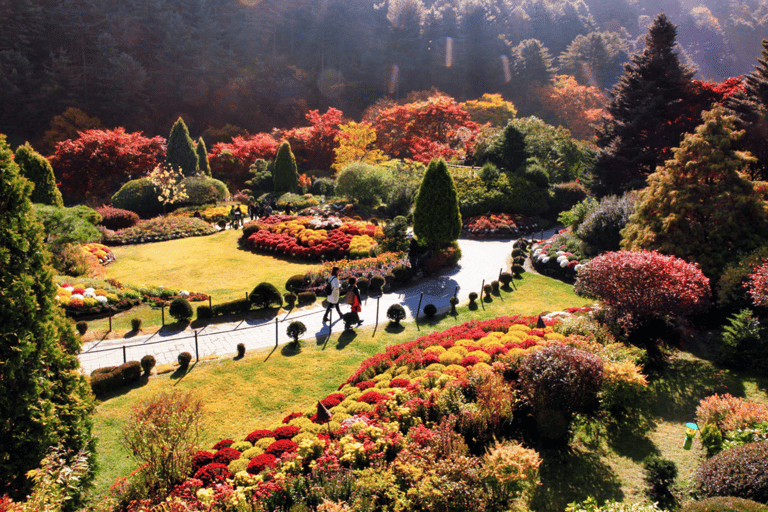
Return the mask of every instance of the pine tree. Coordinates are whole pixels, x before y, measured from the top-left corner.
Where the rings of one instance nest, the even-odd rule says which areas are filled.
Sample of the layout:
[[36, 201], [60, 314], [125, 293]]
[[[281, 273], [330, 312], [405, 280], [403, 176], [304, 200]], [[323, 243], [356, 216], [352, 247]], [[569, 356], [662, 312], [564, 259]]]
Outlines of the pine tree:
[[611, 101], [606, 108], [608, 115], [597, 129], [597, 144], [602, 150], [595, 167], [598, 193], [618, 193], [625, 189], [644, 187], [646, 177], [671, 156], [670, 149], [679, 144], [682, 134], [689, 132], [698, 124], [698, 119], [689, 123], [687, 89], [694, 73], [682, 66], [674, 50], [677, 28], [661, 13], [650, 27], [645, 39], [646, 49], [641, 53], [633, 56], [630, 63], [626, 65], [624, 74], [611, 92]]
[[742, 147], [751, 152], [758, 159], [752, 169], [753, 175], [762, 180], [768, 180], [768, 143], [766, 135], [768, 128], [768, 38], [762, 41], [763, 50], [754, 71], [744, 77], [744, 89], [730, 97], [727, 106], [738, 118], [737, 128], [746, 130], [746, 135], [742, 142]]
[[198, 158], [198, 164], [199, 172], [206, 176], [211, 176], [211, 168], [209, 163], [207, 149], [204, 141], [202, 137], [200, 137], [197, 142], [196, 151]]
[[418, 239], [433, 247], [455, 241], [460, 235], [462, 224], [456, 187], [444, 160], [431, 161], [425, 173], [416, 198], [413, 216], [414, 233]]
[[19, 167], [21, 175], [31, 181], [34, 186], [31, 196], [31, 202], [54, 206], [63, 207], [63, 200], [60, 192], [56, 185], [56, 181], [52, 167], [48, 160], [33, 149], [27, 142], [26, 144], [18, 147], [15, 153], [14, 160]]
[[703, 124], [696, 128], [695, 133], [686, 135], [679, 148], [674, 149], [674, 159], [668, 161], [648, 178], [649, 186], [641, 192], [628, 226], [624, 229], [622, 247], [629, 250], [656, 250], [663, 254], [676, 256], [690, 262], [697, 262], [705, 275], [714, 281], [718, 278], [726, 264], [738, 255], [747, 253], [768, 243], [768, 225], [763, 204], [754, 191], [753, 183], [740, 174], [755, 160], [750, 155], [734, 150], [734, 145], [744, 133], [734, 131], [735, 117], [724, 115], [724, 109], [719, 106], [703, 114]]
[[295, 157], [291, 150], [290, 144], [284, 140], [279, 147], [274, 161], [273, 174], [274, 188], [276, 192], [292, 192], [297, 190], [298, 186], [298, 172]]
[[173, 126], [168, 139], [166, 161], [175, 170], [181, 169], [184, 176], [195, 176], [199, 171], [199, 162], [194, 143], [190, 136], [187, 126], [181, 117], [180, 117]]
[[71, 324], [56, 305], [52, 268], [42, 240], [42, 227], [34, 215], [30, 201], [31, 184], [20, 176], [4, 135], [0, 135], [0, 261], [0, 345], [0, 464], [0, 494], [8, 493], [14, 498], [25, 497], [29, 491], [26, 472], [38, 466], [50, 447], [61, 443], [65, 448], [79, 450], [91, 442], [93, 399], [86, 380], [79, 370], [80, 339], [75, 335]]

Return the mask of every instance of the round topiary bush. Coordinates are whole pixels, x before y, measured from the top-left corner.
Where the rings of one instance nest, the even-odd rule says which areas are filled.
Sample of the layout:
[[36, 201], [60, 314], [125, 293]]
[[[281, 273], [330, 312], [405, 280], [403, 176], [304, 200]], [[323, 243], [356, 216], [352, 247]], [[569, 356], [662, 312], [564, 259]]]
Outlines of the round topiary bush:
[[292, 338], [294, 343], [298, 344], [300, 336], [301, 336], [305, 333], [307, 329], [304, 323], [300, 321], [292, 321], [288, 326], [286, 332], [287, 335]]
[[499, 280], [502, 284], [505, 287], [509, 287], [510, 283], [512, 282], [513, 278], [512, 274], [508, 272], [504, 272], [500, 275]]
[[468, 296], [468, 298], [470, 302], [470, 304], [474, 304], [478, 297], [478, 294], [475, 292], [470, 292]]
[[368, 278], [362, 277], [357, 280], [357, 284], [359, 291], [363, 294], [367, 293], [370, 287], [370, 282]]
[[423, 309], [423, 311], [424, 315], [428, 318], [432, 318], [436, 315], [437, 310], [436, 306], [430, 303], [431, 304], [426, 304]]
[[149, 375], [151, 371], [156, 365], [156, 360], [154, 356], [148, 354], [148, 355], [143, 356], [140, 362], [142, 370], [145, 375]]
[[385, 279], [382, 277], [377, 275], [372, 277], [370, 281], [369, 292], [372, 293], [379, 293], [385, 283]]
[[132, 180], [124, 184], [117, 193], [113, 195], [111, 200], [113, 207], [132, 211], [144, 218], [150, 218], [163, 212], [163, 207], [158, 198], [158, 189], [150, 182], [149, 178], [139, 178], [141, 179]]
[[131, 318], [131, 323], [132, 331], [137, 332], [141, 330], [142, 323], [142, 319], [138, 318], [133, 318], [132, 320]]
[[266, 308], [276, 304], [277, 307], [281, 307], [283, 303], [281, 295], [275, 286], [270, 283], [262, 282], [255, 287], [248, 297], [250, 302], [261, 308]]
[[175, 206], [187, 206], [194, 205], [213, 204], [228, 199], [230, 195], [229, 191], [224, 183], [218, 180], [205, 176], [191, 176], [183, 179], [181, 183], [184, 185], [188, 197], [184, 201]]
[[298, 299], [298, 303], [303, 305], [310, 304], [314, 303], [317, 299], [316, 294], [310, 291], [308, 292], [300, 292], [297, 297]]
[[176, 321], [183, 322], [190, 320], [193, 316], [193, 310], [191, 305], [187, 299], [179, 296], [172, 301], [169, 307], [169, 313]]
[[494, 294], [498, 294], [499, 292], [500, 286], [500, 282], [496, 280], [495, 280], [491, 282], [492, 291]]
[[84, 321], [78, 321], [75, 325], [76, 329], [81, 336], [85, 334], [87, 332], [88, 328], [88, 323]]
[[752, 500], [762, 503], [768, 502], [768, 441], [761, 441], [747, 444], [743, 446], [726, 450], [704, 462], [697, 472], [695, 478], [698, 491], [702, 497], [731, 496]]
[[179, 354], [178, 358], [178, 362], [181, 369], [185, 370], [188, 368], [192, 358], [192, 355], [188, 352], [183, 352]]
[[398, 324], [406, 318], [406, 314], [405, 310], [402, 305], [398, 304], [392, 304], [388, 309], [386, 314], [388, 319], [394, 323]]
[[244, 357], [244, 356], [246, 352], [246, 348], [244, 344], [242, 343], [238, 343], [236, 347], [237, 351], [237, 357], [240, 358]]
[[298, 296], [292, 292], [288, 292], [283, 295], [283, 298], [285, 302], [289, 308], [293, 308], [298, 298]]
[[301, 291], [304, 288], [306, 280], [305, 276], [302, 274], [298, 274], [290, 277], [286, 282], [285, 287], [287, 291], [297, 293]]

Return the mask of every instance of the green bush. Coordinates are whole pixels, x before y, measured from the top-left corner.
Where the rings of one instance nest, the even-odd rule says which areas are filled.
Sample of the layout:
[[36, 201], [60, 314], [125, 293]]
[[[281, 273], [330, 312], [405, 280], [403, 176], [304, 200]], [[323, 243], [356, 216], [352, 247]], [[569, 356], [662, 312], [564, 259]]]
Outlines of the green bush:
[[134, 383], [139, 380], [142, 374], [142, 364], [138, 361], [128, 361], [119, 367], [119, 371], [122, 375], [122, 379], [124, 384], [130, 384]]
[[394, 323], [398, 324], [406, 318], [406, 314], [405, 310], [402, 305], [398, 304], [392, 304], [388, 309], [386, 314], [388, 319]]
[[[236, 347], [237, 351], [237, 356], [240, 358], [244, 357], [244, 356], [246, 352], [246, 348], [244, 344], [242, 343], [238, 343]], [[241, 452], [245, 450], [240, 450]]]
[[297, 302], [302, 305], [314, 303], [317, 299], [315, 292], [307, 291], [309, 292], [300, 292], [297, 296], [298, 299]]
[[513, 278], [512, 274], [508, 272], [502, 272], [499, 279], [501, 283], [502, 283], [504, 287], [509, 287], [510, 283], [512, 282]]
[[156, 365], [156, 360], [154, 356], [148, 354], [148, 355], [143, 356], [140, 362], [143, 371], [145, 375], [149, 375], [151, 371]]
[[192, 357], [192, 355], [188, 352], [183, 352], [178, 355], [178, 356], [177, 360], [181, 369], [185, 370], [189, 367]]
[[695, 478], [698, 491], [701, 497], [732, 496], [752, 500], [762, 503], [768, 502], [768, 441], [760, 441], [724, 451], [704, 462], [697, 472]]
[[307, 329], [304, 323], [300, 321], [294, 321], [289, 324], [287, 328], [286, 333], [289, 337], [293, 339], [294, 343], [298, 343], [300, 337], [305, 333]]
[[289, 277], [285, 284], [286, 290], [290, 292], [297, 292], [304, 288], [307, 279], [304, 274], [297, 274]]
[[[252, 304], [250, 300], [246, 299], [237, 299], [232, 301], [226, 302], [220, 304], [214, 305], [211, 309], [212, 316], [218, 316], [248, 312], [251, 308]], [[205, 306], [198, 307], [198, 313], [199, 315], [200, 309]]]
[[214, 204], [220, 201], [225, 201], [230, 197], [230, 193], [226, 185], [219, 180], [214, 179], [207, 176], [191, 176], [183, 179], [181, 183], [184, 185], [188, 197], [184, 201], [174, 204], [174, 207], [191, 206], [195, 205]]
[[678, 472], [677, 467], [673, 461], [664, 459], [657, 456], [649, 456], [643, 461], [644, 473], [644, 480], [646, 484], [646, 493], [652, 502], [656, 502], [663, 508], [668, 509], [675, 508], [675, 499], [670, 489], [677, 477]]
[[112, 206], [118, 208], [132, 211], [144, 218], [152, 217], [163, 212], [163, 207], [158, 198], [158, 189], [150, 182], [149, 178], [140, 178], [128, 182], [121, 187], [111, 198]]
[[428, 318], [432, 318], [436, 315], [437, 310], [436, 306], [432, 304], [426, 304], [423, 309], [423, 311], [424, 315]]
[[609, 251], [619, 251], [622, 238], [621, 231], [627, 224], [634, 211], [636, 199], [636, 193], [630, 192], [621, 197], [609, 196], [601, 199], [597, 205], [586, 215], [576, 231], [577, 235], [590, 246], [590, 253], [594, 255]]
[[309, 191], [314, 195], [317, 195], [329, 197], [333, 196], [335, 193], [335, 181], [331, 178], [318, 178], [313, 181]]
[[718, 453], [722, 450], [723, 438], [722, 432], [720, 430], [715, 424], [707, 424], [702, 427], [700, 435], [701, 442], [707, 452], [707, 457], [711, 457]]
[[252, 176], [246, 183], [254, 192], [260, 192], [262, 193], [274, 191], [274, 182], [271, 170], [266, 169], [267, 164], [263, 159], [265, 169], [261, 170], [253, 164], [249, 170]]
[[385, 279], [380, 276], [376, 275], [371, 278], [370, 282], [369, 291], [372, 293], [379, 293], [385, 283]]
[[179, 322], [189, 321], [193, 316], [193, 310], [191, 305], [188, 300], [182, 297], [178, 297], [172, 301], [169, 307], [169, 313], [173, 318]]
[[85, 334], [87, 332], [88, 328], [88, 323], [84, 321], [78, 321], [75, 325], [76, 329], [81, 336]]
[[282, 297], [276, 287], [270, 283], [262, 282], [255, 287], [248, 297], [250, 302], [261, 308], [267, 308], [273, 304], [278, 307], [282, 307]]
[[391, 180], [391, 175], [388, 170], [383, 167], [357, 162], [345, 166], [336, 178], [335, 193], [356, 201], [362, 205], [373, 207], [377, 206], [387, 194], [389, 184]]
[[767, 345], [761, 334], [761, 325], [750, 310], [744, 309], [728, 319], [728, 324], [724, 325], [720, 337], [721, 342], [718, 355], [719, 360], [724, 364], [731, 367], [742, 369], [758, 367], [762, 368], [765, 362]]
[[568, 211], [581, 201], [585, 200], [588, 195], [587, 190], [579, 182], [575, 182], [560, 183], [556, 184], [552, 187], [553, 205], [553, 210], [557, 212]]
[[[205, 320], [213, 318], [213, 313], [212, 308], [206, 305], [202, 305], [197, 307], [197, 320]], [[249, 305], [250, 307], [250, 302]]]
[[727, 266], [717, 282], [716, 289], [718, 305], [728, 311], [735, 312], [747, 308], [753, 307], [753, 303], [744, 286], [755, 267], [761, 265], [764, 259], [768, 258], [768, 247], [763, 247], [746, 255], [739, 260], [732, 263]]
[[714, 497], [695, 502], [686, 503], [679, 512], [768, 512], [768, 506], [758, 503], [754, 501], [735, 497]]
[[363, 294], [367, 293], [370, 287], [370, 282], [368, 278], [364, 277], [360, 277], [357, 281], [357, 285], [359, 290], [361, 294]]
[[297, 295], [291, 292], [288, 292], [283, 295], [284, 300], [287, 305], [289, 308], [293, 308], [298, 298]]
[[132, 320], [131, 318], [131, 323], [132, 331], [137, 332], [141, 330], [142, 323], [142, 319], [140, 318], [133, 318]]

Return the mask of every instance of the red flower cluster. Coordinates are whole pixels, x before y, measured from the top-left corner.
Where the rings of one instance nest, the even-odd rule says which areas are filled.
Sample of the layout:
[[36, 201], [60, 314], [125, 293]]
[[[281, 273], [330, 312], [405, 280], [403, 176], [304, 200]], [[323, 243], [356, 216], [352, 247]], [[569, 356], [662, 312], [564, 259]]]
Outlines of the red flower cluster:
[[329, 395], [321, 401], [322, 405], [329, 409], [338, 405], [345, 399], [345, 395], [341, 393], [336, 393]]
[[293, 412], [286, 416], [282, 421], [282, 423], [286, 424], [290, 422], [293, 419], [304, 416], [305, 415], [301, 412]]
[[222, 449], [223, 448], [230, 447], [234, 442], [234, 440], [230, 439], [225, 439], [216, 443], [213, 447], [213, 449], [218, 450]]
[[290, 439], [299, 434], [300, 428], [295, 426], [282, 426], [284, 427], [279, 427], [274, 430], [274, 436], [276, 440], [283, 440]]
[[219, 450], [214, 454], [213, 458], [213, 462], [222, 464], [226, 466], [231, 462], [240, 458], [240, 453], [238, 450], [228, 447], [226, 447]]
[[387, 395], [383, 394], [373, 391], [368, 391], [358, 398], [358, 402], [360, 402], [375, 405], [387, 399]]
[[193, 457], [191, 462], [192, 468], [193, 473], [202, 467], [213, 462], [214, 455], [208, 451], [198, 451]]
[[259, 440], [266, 437], [273, 437], [274, 435], [271, 430], [256, 430], [247, 435], [245, 440], [253, 444], [254, 444]]
[[356, 385], [357, 388], [363, 391], [367, 389], [375, 387], [375, 382], [373, 381], [361, 381], [363, 382], [358, 382]]
[[214, 483], [222, 482], [233, 476], [226, 465], [214, 462], [204, 466], [197, 471], [194, 476], [194, 479], [198, 479], [202, 481], [205, 487], [207, 487]]
[[246, 470], [250, 474], [256, 475], [268, 467], [274, 467], [276, 464], [276, 459], [277, 459], [274, 455], [265, 453], [266, 454], [259, 455], [253, 458], [249, 463]]
[[404, 388], [410, 385], [410, 381], [408, 379], [402, 378], [394, 378], [390, 383], [390, 387], [393, 388]]
[[277, 458], [279, 458], [285, 453], [297, 451], [298, 445], [292, 441], [288, 439], [283, 439], [274, 442], [265, 450], [265, 454], [271, 454]]

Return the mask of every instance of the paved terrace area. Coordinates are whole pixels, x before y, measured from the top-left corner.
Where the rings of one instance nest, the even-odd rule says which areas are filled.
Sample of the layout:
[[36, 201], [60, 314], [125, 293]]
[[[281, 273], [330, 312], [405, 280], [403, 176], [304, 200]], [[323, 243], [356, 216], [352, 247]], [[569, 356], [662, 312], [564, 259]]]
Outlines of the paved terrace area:
[[[275, 346], [292, 341], [286, 334], [287, 325], [297, 319], [306, 325], [307, 331], [303, 338], [321, 340], [344, 329], [344, 324], [334, 310], [330, 323], [323, 323], [322, 319], [325, 309], [318, 300], [314, 307], [292, 310], [268, 319], [244, 319], [238, 322], [210, 324], [197, 329], [173, 330], [166, 327], [153, 334], [116, 339], [107, 339], [84, 343], [80, 357], [81, 367], [89, 374], [97, 368], [121, 365], [124, 361], [139, 360], [147, 354], [153, 355], [159, 365], [175, 362], [180, 352], [189, 351], [194, 358], [215, 355], [235, 354], [237, 344], [243, 343], [248, 351]], [[507, 270], [514, 240], [481, 240], [459, 239], [462, 257], [457, 267], [439, 275], [423, 278], [412, 286], [376, 297], [364, 297], [360, 317], [364, 322], [363, 327], [375, 326], [378, 313], [379, 330], [387, 323], [386, 312], [390, 305], [397, 303], [403, 305], [407, 314], [406, 321], [413, 319], [421, 302], [421, 310], [427, 304], [434, 304], [440, 313], [450, 309], [449, 299], [457, 293], [463, 304], [472, 290], [481, 295], [481, 285], [497, 279], [501, 270]], [[349, 312], [349, 306], [342, 301], [339, 306], [344, 313]], [[555, 231], [543, 232], [544, 237], [550, 237]]]

